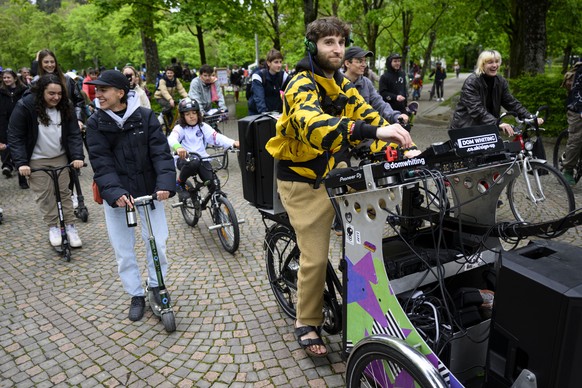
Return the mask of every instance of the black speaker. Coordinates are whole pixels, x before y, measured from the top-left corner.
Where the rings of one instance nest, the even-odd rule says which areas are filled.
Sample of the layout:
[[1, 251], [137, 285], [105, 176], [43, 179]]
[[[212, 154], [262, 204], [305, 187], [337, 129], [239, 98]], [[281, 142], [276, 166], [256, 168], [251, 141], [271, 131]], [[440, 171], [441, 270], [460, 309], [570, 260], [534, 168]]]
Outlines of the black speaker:
[[252, 206], [269, 209], [272, 209], [274, 200], [274, 158], [269, 154], [265, 148], [266, 143], [271, 137], [275, 136], [276, 131], [275, 127], [276, 121], [273, 117], [266, 115], [255, 115], [246, 117], [238, 121], [238, 126], [240, 147], [240, 151], [238, 156], [242, 179], [243, 189], [243, 196]]
[[510, 387], [522, 370], [526, 369], [534, 373], [537, 381], [537, 387], [552, 388], [581, 387], [581, 379], [579, 369], [582, 364], [582, 249], [572, 245], [545, 240], [535, 242], [515, 251], [504, 253], [498, 275], [488, 349], [486, 377], [486, 388]]

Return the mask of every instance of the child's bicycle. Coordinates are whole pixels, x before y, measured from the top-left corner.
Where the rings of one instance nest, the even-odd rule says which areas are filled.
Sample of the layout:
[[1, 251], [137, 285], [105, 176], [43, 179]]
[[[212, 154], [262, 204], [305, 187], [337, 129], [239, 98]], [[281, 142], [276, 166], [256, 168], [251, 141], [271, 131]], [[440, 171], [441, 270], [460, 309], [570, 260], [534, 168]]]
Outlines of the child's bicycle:
[[[47, 167], [31, 168], [31, 172], [43, 171], [52, 178], [53, 183], [58, 213], [58, 217], [61, 236], [61, 245], [58, 247], [54, 247], [57, 252], [61, 255], [64, 261], [69, 262], [71, 261], [71, 246], [66, 231], [66, 227], [62, 205], [62, 199], [60, 194], [59, 179], [60, 174], [66, 169], [69, 170], [76, 178], [77, 174], [76, 169], [70, 164], [62, 166], [54, 167]], [[78, 177], [77, 182], [78, 184]]]
[[148, 236], [158, 283], [159, 293], [149, 288], [149, 285], [146, 284], [146, 289], [150, 306], [154, 314], [160, 318], [165, 329], [168, 333], [175, 332], [176, 326], [174, 312], [171, 305], [171, 301], [169, 293], [166, 289], [161, 268], [159, 261], [159, 257], [156, 244], [151, 225], [149, 213], [149, 207], [153, 206], [153, 202], [156, 198], [156, 193], [150, 195], [134, 198], [134, 206], [139, 207], [143, 207], [144, 211], [145, 221], [148, 232]]
[[[212, 177], [211, 181], [203, 181], [196, 175], [186, 181], [186, 190], [179, 192], [179, 196], [180, 202], [173, 204], [172, 207], [180, 207], [183, 216], [186, 223], [190, 226], [196, 226], [202, 214], [202, 210], [209, 210], [213, 225], [208, 228], [210, 230], [216, 230], [220, 241], [226, 251], [230, 253], [234, 253], [238, 249], [240, 241], [240, 233], [239, 224], [246, 222], [243, 220], [238, 220], [234, 208], [228, 199], [226, 193], [222, 190], [220, 180], [217, 174], [219, 170], [224, 169], [227, 162], [229, 149], [221, 153], [208, 156], [204, 158], [195, 153], [190, 153], [190, 157], [197, 157], [201, 160], [201, 164], [200, 168], [208, 168], [209, 163], [211, 167]], [[208, 188], [214, 186], [213, 192]]]
[[[563, 130], [558, 137], [554, 146], [553, 157], [553, 166], [561, 172], [563, 173], [564, 168], [565, 154], [566, 148], [568, 141], [569, 134], [568, 129]], [[573, 170], [573, 177], [576, 183], [582, 178], [582, 152], [578, 157], [577, 162]]]

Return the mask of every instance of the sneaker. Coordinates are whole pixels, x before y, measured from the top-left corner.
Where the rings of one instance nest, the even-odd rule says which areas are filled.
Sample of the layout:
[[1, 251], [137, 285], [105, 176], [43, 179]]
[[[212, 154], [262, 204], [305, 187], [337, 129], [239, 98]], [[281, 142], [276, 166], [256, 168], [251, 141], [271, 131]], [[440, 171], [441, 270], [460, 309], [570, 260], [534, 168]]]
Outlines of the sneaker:
[[12, 176], [12, 169], [8, 167], [4, 167], [3, 169], [2, 167], [2, 174], [7, 178], [13, 177]]
[[78, 248], [82, 246], [82, 242], [78, 234], [78, 232], [74, 224], [68, 224], [70, 225], [66, 225], [66, 231], [70, 246], [74, 248]]
[[49, 238], [50, 244], [54, 247], [60, 247], [62, 242], [62, 240], [60, 228], [59, 228], [55, 226], [49, 228]]
[[563, 175], [565, 179], [570, 186], [575, 186], [576, 184], [576, 182], [573, 176], [573, 170], [569, 170], [569, 169], [563, 171]]
[[76, 209], [78, 208], [78, 200], [76, 192], [75, 194], [71, 195], [71, 199], [73, 204], [73, 208]]
[[135, 296], [131, 298], [131, 303], [128, 315], [128, 318], [132, 321], [138, 321], [142, 319], [145, 311], [145, 296]]

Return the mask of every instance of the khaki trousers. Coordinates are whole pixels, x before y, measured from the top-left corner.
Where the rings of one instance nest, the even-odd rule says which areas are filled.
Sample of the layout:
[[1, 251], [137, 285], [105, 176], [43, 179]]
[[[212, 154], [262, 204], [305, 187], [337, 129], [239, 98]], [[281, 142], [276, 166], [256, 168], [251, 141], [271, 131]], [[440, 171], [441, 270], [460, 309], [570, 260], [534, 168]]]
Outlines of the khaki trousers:
[[569, 110], [567, 112], [567, 118], [569, 126], [568, 129], [569, 135], [565, 153], [564, 168], [573, 169], [576, 165], [582, 149], [582, 118], [580, 113], [576, 113]]
[[[29, 179], [30, 188], [34, 191], [37, 197], [36, 201], [40, 208], [44, 220], [49, 227], [58, 225], [58, 212], [53, 181], [51, 177], [46, 173], [42, 171], [38, 171], [32, 173]], [[68, 186], [70, 181], [69, 169], [63, 169], [59, 177], [59, 186], [65, 223], [68, 224], [73, 224], [75, 220], [74, 212], [71, 197], [71, 192]], [[68, 160], [66, 155], [62, 155], [54, 158], [31, 160], [29, 164], [31, 168], [52, 167], [58, 167], [68, 164]]]
[[300, 266], [297, 284], [298, 289], [297, 318], [300, 322], [307, 325], [318, 326], [323, 323], [323, 296], [329, 250], [330, 235], [334, 212], [332, 205], [323, 184], [316, 190], [308, 183], [277, 180], [278, 188], [282, 203], [289, 216], [290, 221], [295, 231], [300, 252]]

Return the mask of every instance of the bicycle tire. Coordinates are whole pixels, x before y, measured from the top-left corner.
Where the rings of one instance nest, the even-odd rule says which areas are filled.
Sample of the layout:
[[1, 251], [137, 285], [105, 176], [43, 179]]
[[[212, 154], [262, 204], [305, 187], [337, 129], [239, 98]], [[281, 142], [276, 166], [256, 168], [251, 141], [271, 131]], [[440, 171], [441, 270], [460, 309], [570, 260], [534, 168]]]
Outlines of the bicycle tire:
[[269, 229], [265, 237], [266, 266], [269, 283], [277, 302], [288, 317], [295, 319], [296, 315], [297, 293], [297, 275], [299, 268], [299, 261], [300, 253], [296, 243], [295, 234], [286, 226], [278, 225]]
[[427, 378], [425, 370], [405, 354], [397, 349], [388, 346], [380, 342], [369, 342], [355, 349], [353, 354], [350, 355], [346, 368], [346, 385], [348, 388], [371, 387], [411, 387], [433, 388], [442, 387], [443, 384], [432, 379]]
[[[182, 215], [187, 225], [192, 227], [196, 226], [199, 220], [201, 214], [200, 209], [200, 204], [197, 192], [190, 192], [188, 196], [182, 201], [180, 208]], [[187, 187], [194, 187], [192, 180], [188, 180], [186, 184]]]
[[[530, 160], [531, 171], [526, 172], [532, 186], [532, 190], [534, 195], [541, 200], [535, 204], [528, 194], [527, 184], [522, 173], [510, 182], [507, 188], [507, 197], [512, 213], [517, 221], [525, 223], [541, 223], [565, 217], [569, 213], [575, 209], [575, 202], [574, 195], [571, 188], [560, 172], [545, 161], [535, 160]], [[538, 177], [540, 181], [539, 187], [535, 182]], [[565, 233], [564, 229], [560, 234]]]
[[[553, 166], [561, 172], [563, 173], [564, 168], [563, 164], [564, 162], [566, 146], [568, 141], [569, 133], [567, 129], [562, 131], [558, 137], [554, 146], [553, 159]], [[573, 176], [576, 183], [582, 178], [582, 154], [578, 159], [576, 166], [573, 172]]]
[[[226, 251], [232, 254], [235, 253], [239, 246], [240, 242], [240, 229], [235, 211], [232, 205], [228, 199], [221, 194], [217, 199], [217, 207], [213, 218], [216, 225], [222, 224], [223, 226], [217, 230], [218, 236], [221, 243]], [[223, 225], [228, 224], [230, 225]]]

